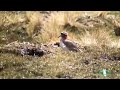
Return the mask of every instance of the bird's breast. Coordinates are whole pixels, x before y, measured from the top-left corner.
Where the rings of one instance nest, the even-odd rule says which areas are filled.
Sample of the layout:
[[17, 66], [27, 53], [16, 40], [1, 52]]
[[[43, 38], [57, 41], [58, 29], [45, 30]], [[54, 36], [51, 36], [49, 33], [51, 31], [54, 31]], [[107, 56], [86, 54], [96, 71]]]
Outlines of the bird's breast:
[[68, 50], [68, 49], [65, 44], [61, 41], [60, 42], [60, 47], [66, 50]]

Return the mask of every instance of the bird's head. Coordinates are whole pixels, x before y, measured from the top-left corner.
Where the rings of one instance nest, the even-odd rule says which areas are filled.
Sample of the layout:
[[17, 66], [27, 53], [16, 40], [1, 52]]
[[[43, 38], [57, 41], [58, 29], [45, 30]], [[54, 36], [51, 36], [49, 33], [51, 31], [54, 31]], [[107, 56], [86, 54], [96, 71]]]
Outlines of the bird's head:
[[62, 37], [60, 38], [64, 40], [67, 39], [68, 33], [66, 32], [61, 32], [61, 35], [57, 38]]

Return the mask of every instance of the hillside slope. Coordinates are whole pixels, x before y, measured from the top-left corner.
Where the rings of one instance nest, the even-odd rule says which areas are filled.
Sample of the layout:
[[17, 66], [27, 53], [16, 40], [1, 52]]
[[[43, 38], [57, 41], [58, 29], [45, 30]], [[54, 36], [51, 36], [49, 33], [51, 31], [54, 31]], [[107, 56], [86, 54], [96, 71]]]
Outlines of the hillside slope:
[[[120, 26], [119, 22], [120, 18], [120, 12], [104, 11], [91, 11], [87, 12], [81, 11], [36, 11], [32, 12], [28, 11], [20, 12], [9, 12], [0, 12], [0, 68], [0, 78], [3, 79], [22, 79], [26, 78], [37, 79], [43, 79], [47, 78], [52, 79], [62, 78], [69, 79], [74, 79], [72, 78], [79, 79], [120, 79], [120, 36]], [[59, 41], [58, 37], [62, 31], [64, 31], [68, 32], [69, 37], [67, 37], [71, 40], [75, 41], [80, 44], [79, 45], [82, 51], [83, 52], [68, 52], [59, 47], [52, 47], [48, 49], [54, 53], [47, 54], [41, 57], [36, 57], [27, 55], [23, 57], [21, 55], [17, 55], [13, 53], [7, 52], [3, 52], [1, 48], [2, 48], [9, 44], [13, 42], [27, 42], [41, 45], [42, 44], [49, 45]], [[105, 76], [100, 73], [103, 69], [109, 70], [111, 72], [109, 75]], [[15, 48], [15, 45], [12, 46], [8, 48], [11, 49]]]

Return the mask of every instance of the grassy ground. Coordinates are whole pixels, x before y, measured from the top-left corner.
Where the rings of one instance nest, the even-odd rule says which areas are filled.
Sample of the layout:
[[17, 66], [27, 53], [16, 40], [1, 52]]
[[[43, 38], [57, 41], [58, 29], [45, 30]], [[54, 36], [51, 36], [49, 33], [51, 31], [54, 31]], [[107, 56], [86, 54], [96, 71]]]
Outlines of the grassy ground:
[[[32, 79], [45, 79], [47, 78], [52, 79], [63, 78], [70, 79], [68, 78], [77, 79], [120, 79], [120, 48], [120, 39], [117, 35], [116, 37], [113, 30], [115, 26], [119, 26], [119, 21], [120, 19], [119, 12], [112, 12], [106, 11], [102, 12], [93, 12], [73, 11], [57, 12], [52, 12], [17, 12], [0, 12], [0, 45], [1, 47], [9, 43], [17, 40], [22, 42], [23, 41], [27, 41], [37, 43], [50, 43], [54, 42], [59, 41], [58, 37], [61, 31], [67, 31], [69, 34], [69, 39], [73, 39], [79, 43], [82, 48], [83, 46], [82, 52], [75, 53], [73, 52], [67, 52], [63, 50], [60, 48], [55, 48], [56, 52], [53, 54], [44, 55], [43, 57], [36, 57], [28, 56], [22, 57], [22, 56], [9, 53], [0, 53], [0, 78], [3, 79], [25, 79], [23, 78]], [[106, 77], [99, 74], [99, 71], [104, 69], [108, 69], [107, 70], [111, 71], [111, 74]], [[91, 24], [90, 22], [86, 21], [84, 21], [89, 19], [90, 18], [86, 19], [87, 15], [90, 15], [93, 21]], [[99, 17], [101, 21], [97, 24], [96, 24], [94, 20], [98, 20], [97, 16], [101, 16]]]

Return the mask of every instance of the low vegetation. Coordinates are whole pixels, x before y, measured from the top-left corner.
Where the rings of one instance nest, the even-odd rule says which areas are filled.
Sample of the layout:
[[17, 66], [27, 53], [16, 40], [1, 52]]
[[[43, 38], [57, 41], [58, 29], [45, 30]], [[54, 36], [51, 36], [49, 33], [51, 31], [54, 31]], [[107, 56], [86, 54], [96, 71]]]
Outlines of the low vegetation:
[[[120, 17], [120, 12], [118, 11], [1, 11], [0, 14], [0, 78], [3, 79], [120, 79], [120, 27], [119, 23]], [[59, 38], [58, 37], [62, 31], [67, 31], [69, 36], [68, 38], [71, 40], [75, 41], [80, 44], [79, 45], [82, 51], [83, 52], [68, 52], [59, 47], [55, 47], [51, 49], [53, 53], [47, 54], [41, 57], [28, 56], [28, 55], [24, 56], [13, 54], [15, 53], [3, 52], [1, 48], [10, 43], [15, 41], [20, 42], [28, 42], [42, 45], [40, 44], [45, 44], [47, 45], [52, 43], [59, 42]], [[111, 71], [111, 74], [107, 76], [106, 77], [100, 74], [99, 75], [99, 71], [105, 69]]]

